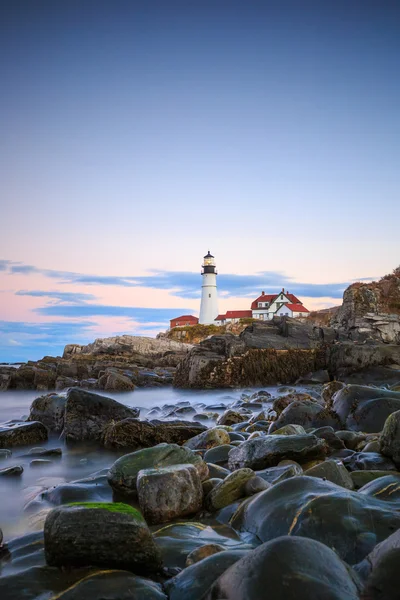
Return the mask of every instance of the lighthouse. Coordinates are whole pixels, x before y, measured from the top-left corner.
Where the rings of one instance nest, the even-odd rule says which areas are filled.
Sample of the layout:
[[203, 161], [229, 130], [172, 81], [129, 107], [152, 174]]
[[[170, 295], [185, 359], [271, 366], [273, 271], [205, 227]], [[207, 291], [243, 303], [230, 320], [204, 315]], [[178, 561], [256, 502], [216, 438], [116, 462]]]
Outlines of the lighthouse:
[[213, 257], [209, 251], [204, 257], [201, 274], [202, 274], [202, 294], [201, 299], [199, 323], [205, 325], [214, 324], [215, 320], [218, 315], [218, 309], [217, 286], [216, 279], [217, 273], [214, 256]]

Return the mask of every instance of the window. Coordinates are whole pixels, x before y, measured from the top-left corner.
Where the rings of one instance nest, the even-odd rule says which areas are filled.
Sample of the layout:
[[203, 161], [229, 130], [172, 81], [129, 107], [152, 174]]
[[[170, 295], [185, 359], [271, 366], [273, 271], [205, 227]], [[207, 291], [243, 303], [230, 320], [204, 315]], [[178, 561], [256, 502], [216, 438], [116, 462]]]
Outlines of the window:
[[209, 298], [211, 298], [211, 293], [209, 293]]
[[262, 307], [262, 302], [259, 302], [258, 305], [258, 307]]

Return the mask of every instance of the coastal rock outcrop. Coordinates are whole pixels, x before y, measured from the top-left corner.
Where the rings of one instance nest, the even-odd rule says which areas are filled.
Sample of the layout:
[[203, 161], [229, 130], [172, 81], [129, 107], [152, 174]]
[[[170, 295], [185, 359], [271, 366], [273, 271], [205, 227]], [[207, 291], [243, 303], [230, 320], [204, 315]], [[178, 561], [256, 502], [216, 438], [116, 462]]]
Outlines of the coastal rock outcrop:
[[48, 432], [46, 427], [41, 423], [37, 421], [30, 422], [24, 422], [14, 423], [7, 425], [0, 426], [0, 448], [8, 448], [16, 446], [25, 446], [31, 444], [35, 444], [48, 440]]

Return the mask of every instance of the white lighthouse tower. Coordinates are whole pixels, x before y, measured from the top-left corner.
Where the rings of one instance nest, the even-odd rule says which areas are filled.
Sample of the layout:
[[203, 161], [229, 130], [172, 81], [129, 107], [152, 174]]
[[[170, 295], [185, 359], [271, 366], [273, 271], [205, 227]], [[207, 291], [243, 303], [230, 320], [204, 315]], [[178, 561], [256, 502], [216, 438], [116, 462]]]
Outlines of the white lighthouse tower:
[[199, 323], [205, 325], [214, 324], [215, 320], [218, 315], [218, 309], [217, 286], [216, 278], [217, 274], [214, 257], [209, 252], [204, 257], [201, 274], [203, 278], [202, 285], [202, 292], [200, 310]]

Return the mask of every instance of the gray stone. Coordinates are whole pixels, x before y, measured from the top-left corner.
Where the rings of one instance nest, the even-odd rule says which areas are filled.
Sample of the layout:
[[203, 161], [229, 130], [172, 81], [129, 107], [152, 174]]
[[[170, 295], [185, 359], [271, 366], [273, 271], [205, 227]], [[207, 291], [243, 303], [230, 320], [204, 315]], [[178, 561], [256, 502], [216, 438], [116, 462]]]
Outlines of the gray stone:
[[212, 478], [219, 478], [224, 479], [230, 474], [230, 470], [227, 469], [219, 465], [218, 465], [211, 463], [207, 463], [207, 464], [209, 471], [209, 476]]
[[184, 446], [193, 450], [198, 449], [209, 449], [225, 444], [229, 444], [230, 440], [229, 435], [227, 431], [221, 428], [212, 428], [191, 438], [185, 443]]
[[210, 449], [205, 453], [204, 458], [205, 462], [223, 466], [227, 465], [228, 461], [228, 457], [230, 452], [235, 446], [230, 444], [225, 444]]
[[36, 421], [34, 422], [23, 422], [10, 425], [5, 425], [0, 428], [0, 448], [4, 448], [34, 444], [48, 440], [48, 433], [46, 427], [41, 423]]
[[324, 479], [348, 489], [354, 489], [354, 483], [349, 473], [343, 464], [333, 459], [329, 459], [305, 471], [304, 474], [310, 476]]
[[283, 459], [291, 459], [301, 463], [314, 459], [326, 457], [327, 447], [324, 441], [312, 435], [270, 435], [260, 438], [244, 441], [241, 446], [232, 450], [229, 455], [229, 468], [233, 470], [244, 467], [248, 467], [257, 470], [275, 466]]
[[188, 567], [204, 559], [217, 553], [225, 550], [224, 546], [217, 544], [205, 544], [205, 545], [195, 549], [187, 555], [186, 566]]
[[245, 415], [233, 410], [228, 410], [220, 416], [217, 421], [217, 425], [231, 425], [245, 421], [246, 421], [246, 415]]
[[250, 469], [245, 468], [235, 471], [226, 477], [223, 481], [213, 488], [206, 498], [206, 506], [211, 511], [219, 510], [245, 496], [245, 487], [247, 482], [254, 477], [254, 472]]
[[109, 472], [107, 477], [110, 485], [116, 492], [129, 495], [136, 493], [136, 482], [139, 471], [146, 469], [155, 469], [178, 464], [192, 464], [196, 467], [201, 481], [207, 479], [209, 474], [207, 465], [200, 456], [188, 448], [182, 447], [175, 444], [160, 444], [151, 448], [146, 448], [123, 456], [114, 463]]
[[44, 538], [46, 562], [49, 566], [68, 567], [79, 567], [93, 565], [109, 568], [127, 569], [135, 573], [157, 573], [162, 567], [160, 553], [142, 516], [136, 509], [124, 504], [94, 504], [86, 504], [63, 506], [52, 510], [47, 516], [44, 528]]
[[1, 469], [0, 470], [0, 477], [19, 476], [23, 473], [23, 467], [21, 466], [11, 466]]
[[290, 424], [286, 425], [285, 425], [278, 429], [272, 432], [273, 435], [304, 435], [307, 433], [306, 432], [302, 425]]
[[139, 471], [137, 479], [137, 490], [140, 507], [147, 521], [151, 524], [164, 523], [178, 517], [184, 517], [194, 514], [201, 509], [203, 498], [203, 492], [201, 482], [196, 468], [191, 464], [180, 464], [154, 469], [146, 469]]
[[384, 477], [388, 475], [400, 475], [397, 471], [377, 470], [359, 470], [350, 472], [350, 475], [354, 484], [355, 489], [358, 490], [373, 480], [378, 479]]
[[38, 421], [45, 425], [49, 431], [56, 432], [62, 432], [64, 425], [64, 417], [66, 400], [66, 396], [52, 393], [36, 398], [32, 403], [28, 420], [31, 421]]
[[382, 454], [391, 458], [399, 469], [400, 465], [400, 410], [391, 414], [386, 420], [380, 439], [380, 450]]

